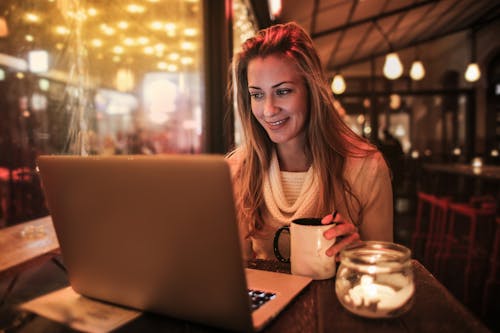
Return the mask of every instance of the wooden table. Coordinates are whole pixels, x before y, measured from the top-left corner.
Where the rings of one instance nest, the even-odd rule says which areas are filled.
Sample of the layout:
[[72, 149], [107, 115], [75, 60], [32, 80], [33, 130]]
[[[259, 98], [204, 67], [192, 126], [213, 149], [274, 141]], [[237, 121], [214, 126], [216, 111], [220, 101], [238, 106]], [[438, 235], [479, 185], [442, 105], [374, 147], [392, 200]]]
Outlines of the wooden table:
[[7, 300], [21, 275], [31, 267], [36, 267], [53, 258], [59, 253], [59, 245], [52, 222], [51, 216], [42, 218], [5, 228], [0, 228], [0, 282], [4, 281], [5, 287], [0, 289], [0, 307]]
[[431, 171], [440, 172], [465, 176], [482, 179], [486, 180], [500, 182], [500, 166], [488, 165], [484, 165], [481, 167], [474, 167], [470, 164], [457, 163], [443, 164], [441, 163], [437, 164], [433, 164], [429, 163], [424, 165], [424, 169]]
[[[413, 332], [490, 332], [487, 328], [465, 308], [418, 262], [413, 260], [412, 264], [415, 272], [416, 294], [413, 306], [406, 314], [394, 319], [367, 319], [355, 316], [344, 309], [337, 299], [335, 292], [334, 279], [315, 281], [309, 286], [272, 322], [265, 328], [263, 332], [295, 332], [299, 333], [336, 332], [368, 332], [372, 333]], [[14, 293], [8, 302], [8, 308], [0, 309], [0, 323], [7, 322], [13, 331], [32, 332], [69, 332], [69, 328], [42, 317], [16, 310], [16, 305], [45, 293], [68, 285], [66, 274], [46, 261], [40, 271], [44, 272], [42, 277], [31, 276], [32, 281], [26, 281], [18, 293]], [[144, 314], [135, 320], [118, 329], [119, 332], [220, 332], [220, 330], [154, 314]], [[289, 266], [281, 263], [255, 260], [248, 263], [249, 267], [285, 272], [289, 272]], [[27, 287], [33, 285], [37, 287]]]
[[470, 164], [456, 163], [450, 163], [446, 164], [440, 163], [429, 163], [423, 165], [424, 175], [423, 182], [425, 191], [443, 196], [449, 196], [458, 201], [467, 201], [472, 196], [479, 196], [490, 195], [500, 203], [500, 192], [499, 188], [500, 178], [500, 166], [490, 165], [484, 165], [481, 167], [474, 167]]
[[46, 217], [15, 225], [7, 228], [0, 229], [0, 278], [5, 275], [11, 275], [23, 269], [24, 265], [29, 265], [41, 259], [50, 257], [59, 251], [59, 244], [53, 226], [51, 216]]

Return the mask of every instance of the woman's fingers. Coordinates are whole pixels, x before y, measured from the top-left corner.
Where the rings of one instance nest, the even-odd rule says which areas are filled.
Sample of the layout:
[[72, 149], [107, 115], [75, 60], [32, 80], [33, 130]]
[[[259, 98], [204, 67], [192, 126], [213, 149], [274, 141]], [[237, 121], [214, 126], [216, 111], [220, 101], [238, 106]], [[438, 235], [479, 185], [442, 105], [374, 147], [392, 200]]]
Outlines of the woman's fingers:
[[324, 232], [324, 237], [327, 239], [332, 239], [337, 237], [355, 233], [358, 231], [356, 227], [352, 223], [342, 222], [336, 222], [336, 225], [331, 228], [330, 228]]
[[324, 216], [321, 221], [322, 224], [324, 225], [332, 223], [333, 219], [333, 218], [332, 214], [327, 214], [329, 215]]
[[359, 240], [360, 236], [358, 232], [358, 228], [353, 224], [345, 221], [340, 214], [335, 213], [329, 214], [322, 218], [322, 224], [328, 224], [335, 221], [335, 225], [330, 228], [324, 232], [324, 237], [329, 240], [335, 238], [336, 238], [335, 244], [330, 247], [325, 253], [329, 256], [335, 256], [344, 248], [350, 244]]
[[338, 238], [334, 245], [332, 245], [328, 250], [327, 248], [326, 254], [329, 256], [335, 256], [343, 249], [350, 244], [359, 240], [360, 240], [360, 236], [357, 232], [351, 234], [344, 237]]

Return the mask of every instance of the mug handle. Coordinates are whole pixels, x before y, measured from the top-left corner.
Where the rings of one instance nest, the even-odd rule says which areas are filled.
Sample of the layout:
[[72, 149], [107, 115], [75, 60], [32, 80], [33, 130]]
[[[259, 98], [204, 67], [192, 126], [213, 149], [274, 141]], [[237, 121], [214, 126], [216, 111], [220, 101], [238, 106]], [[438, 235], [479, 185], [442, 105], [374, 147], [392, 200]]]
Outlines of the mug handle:
[[289, 234], [290, 232], [289, 226], [284, 226], [282, 227], [281, 227], [276, 231], [273, 242], [273, 247], [274, 253], [277, 259], [282, 262], [286, 263], [290, 263], [290, 258], [284, 258], [279, 251], [278, 241], [281, 234], [285, 229]]

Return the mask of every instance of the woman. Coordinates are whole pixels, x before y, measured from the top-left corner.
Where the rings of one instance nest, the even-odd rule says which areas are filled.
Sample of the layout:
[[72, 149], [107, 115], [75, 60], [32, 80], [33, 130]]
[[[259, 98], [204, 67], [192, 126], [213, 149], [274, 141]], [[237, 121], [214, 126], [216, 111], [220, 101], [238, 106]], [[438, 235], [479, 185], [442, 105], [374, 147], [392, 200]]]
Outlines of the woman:
[[337, 223], [323, 234], [325, 238], [342, 237], [327, 251], [327, 255], [334, 256], [347, 245], [359, 239], [391, 241], [393, 233], [392, 194], [389, 170], [381, 154], [373, 146], [350, 130], [342, 120], [333, 105], [333, 98], [323, 72], [319, 58], [307, 33], [294, 22], [264, 29], [243, 44], [241, 52], [235, 56], [233, 66], [235, 76], [233, 88], [236, 92], [237, 106], [243, 129], [243, 144], [228, 155], [233, 177], [238, 215], [243, 238], [244, 254], [248, 258], [274, 259], [272, 243], [275, 231], [295, 218], [306, 217], [323, 217], [322, 223], [327, 224], [333, 220]]

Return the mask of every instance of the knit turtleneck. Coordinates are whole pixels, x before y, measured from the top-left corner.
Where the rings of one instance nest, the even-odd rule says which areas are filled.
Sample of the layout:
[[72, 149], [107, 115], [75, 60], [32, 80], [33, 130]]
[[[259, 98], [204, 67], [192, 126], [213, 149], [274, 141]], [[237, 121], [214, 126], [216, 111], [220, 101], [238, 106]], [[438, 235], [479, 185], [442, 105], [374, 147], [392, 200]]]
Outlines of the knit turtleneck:
[[265, 175], [263, 183], [263, 196], [267, 212], [274, 221], [273, 225], [282, 225], [289, 224], [291, 220], [297, 218], [314, 216], [317, 200], [318, 182], [311, 167], [305, 173], [287, 172], [284, 175], [280, 170], [276, 152], [274, 152], [271, 160], [269, 172]]

